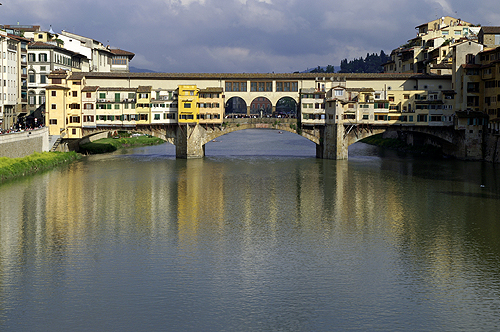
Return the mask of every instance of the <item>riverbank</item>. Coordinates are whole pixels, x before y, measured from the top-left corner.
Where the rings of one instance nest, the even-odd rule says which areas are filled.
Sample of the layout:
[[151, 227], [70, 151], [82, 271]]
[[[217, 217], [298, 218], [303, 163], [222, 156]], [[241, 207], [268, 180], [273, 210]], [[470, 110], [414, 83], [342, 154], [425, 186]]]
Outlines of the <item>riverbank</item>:
[[0, 183], [11, 179], [23, 176], [50, 169], [61, 164], [69, 163], [80, 158], [82, 156], [74, 152], [44, 152], [40, 153], [36, 152], [31, 155], [20, 158], [16, 158], [0, 157]]
[[441, 158], [444, 156], [442, 152], [441, 148], [435, 146], [429, 145], [421, 145], [417, 146], [413, 145], [409, 145], [402, 141], [397, 139], [391, 138], [383, 138], [383, 134], [379, 134], [364, 138], [361, 142], [386, 148], [393, 150], [395, 150], [428, 156], [435, 158]]
[[159, 138], [148, 136], [138, 136], [136, 137], [126, 137], [106, 138], [97, 140], [93, 142], [84, 144], [80, 146], [79, 152], [83, 154], [96, 154], [107, 153], [115, 151], [119, 149], [135, 147], [157, 145], [162, 144], [166, 142]]

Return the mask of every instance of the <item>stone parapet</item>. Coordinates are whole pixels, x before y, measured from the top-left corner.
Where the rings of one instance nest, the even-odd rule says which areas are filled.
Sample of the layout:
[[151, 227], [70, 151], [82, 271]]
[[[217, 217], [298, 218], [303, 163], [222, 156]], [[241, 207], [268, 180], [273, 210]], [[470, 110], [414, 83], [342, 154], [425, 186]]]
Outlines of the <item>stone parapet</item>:
[[35, 152], [44, 152], [49, 151], [49, 141], [48, 128], [44, 127], [36, 130], [5, 134], [0, 135], [0, 157], [18, 158], [27, 156], [32, 154]]

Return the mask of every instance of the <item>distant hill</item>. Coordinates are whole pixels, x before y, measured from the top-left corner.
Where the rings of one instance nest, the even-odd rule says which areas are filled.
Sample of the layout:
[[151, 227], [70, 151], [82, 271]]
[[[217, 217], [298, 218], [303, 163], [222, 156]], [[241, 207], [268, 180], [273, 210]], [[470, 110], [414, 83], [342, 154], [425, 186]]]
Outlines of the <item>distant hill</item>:
[[384, 69], [382, 65], [386, 63], [390, 60], [390, 56], [386, 55], [382, 49], [379, 55], [375, 53], [366, 55], [365, 60], [361, 57], [358, 59], [354, 59], [350, 61], [346, 59], [342, 60], [339, 73], [381, 73]]
[[309, 68], [304, 71], [300, 72], [301, 73], [330, 73], [337, 72], [340, 70], [340, 66], [335, 66], [329, 65], [327, 66], [320, 66], [313, 68], [309, 69]]
[[129, 71], [133, 73], [155, 73], [155, 71], [150, 70], [146, 69], [142, 69], [131, 66], [129, 66]]

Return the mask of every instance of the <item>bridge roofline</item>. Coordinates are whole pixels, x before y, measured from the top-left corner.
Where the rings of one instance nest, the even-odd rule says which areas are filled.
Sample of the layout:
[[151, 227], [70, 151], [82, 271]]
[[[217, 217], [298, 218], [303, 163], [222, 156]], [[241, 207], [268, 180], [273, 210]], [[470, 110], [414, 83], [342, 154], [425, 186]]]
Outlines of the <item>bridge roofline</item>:
[[119, 73], [97, 72], [75, 72], [70, 75], [70, 80], [77, 80], [85, 78], [111, 78], [121, 79], [126, 78], [135, 79], [168, 80], [198, 80], [202, 79], [231, 80], [254, 80], [258, 79], [267, 80], [330, 80], [334, 81], [355, 80], [386, 80], [429, 79], [451, 79], [451, 75], [436, 75], [405, 73]]

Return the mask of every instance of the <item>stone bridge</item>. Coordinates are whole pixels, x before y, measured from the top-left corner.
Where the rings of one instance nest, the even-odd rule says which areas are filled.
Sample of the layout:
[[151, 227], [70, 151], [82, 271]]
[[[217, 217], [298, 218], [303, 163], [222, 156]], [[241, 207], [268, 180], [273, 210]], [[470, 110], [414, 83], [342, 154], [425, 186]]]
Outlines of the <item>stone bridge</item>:
[[240, 130], [251, 129], [272, 129], [294, 133], [306, 138], [316, 144], [316, 157], [324, 159], [348, 159], [348, 146], [370, 136], [386, 132], [389, 137], [403, 139], [409, 144], [428, 144], [441, 147], [446, 154], [460, 157], [464, 156], [465, 142], [463, 131], [457, 131], [453, 127], [411, 126], [380, 124], [368, 124], [345, 122], [313, 126], [299, 126], [296, 119], [284, 118], [238, 118], [236, 119], [225, 119], [222, 124], [204, 124], [138, 125], [132, 128], [124, 127], [113, 127], [83, 128], [83, 134], [87, 137], [100, 133], [126, 130], [143, 133], [160, 138], [175, 145], [177, 158], [199, 158], [205, 156], [205, 144], [223, 135]]

